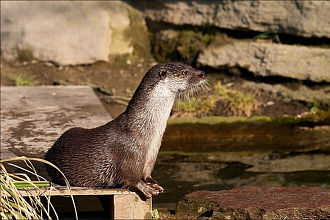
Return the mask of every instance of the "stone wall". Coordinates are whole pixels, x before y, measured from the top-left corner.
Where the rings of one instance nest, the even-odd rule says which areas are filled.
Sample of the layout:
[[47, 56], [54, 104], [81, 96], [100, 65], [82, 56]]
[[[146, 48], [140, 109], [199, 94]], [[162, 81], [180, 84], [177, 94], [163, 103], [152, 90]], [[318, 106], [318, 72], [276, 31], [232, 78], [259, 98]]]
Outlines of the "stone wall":
[[159, 0], [153, 1], [153, 4], [145, 0], [140, 6], [147, 18], [156, 21], [166, 22], [177, 25], [182, 25], [205, 26], [205, 25], [234, 30], [247, 30], [263, 32], [270, 31], [289, 34], [306, 37], [330, 37], [330, 21], [327, 16], [330, 10], [330, 6], [329, 2], [323, 1], [231, 1], [165, 1]]
[[237, 42], [221, 46], [217, 46], [214, 44], [208, 46], [208, 48], [202, 51], [198, 58], [198, 62], [203, 65], [207, 65], [216, 68], [226, 65], [230, 67], [236, 66], [244, 68], [258, 76], [277, 76], [302, 80], [306, 80], [314, 82], [330, 82], [330, 50], [322, 48], [311, 48], [304, 46], [289, 45], [270, 43], [244, 42]]
[[[320, 101], [320, 97], [328, 97], [329, 86], [330, 40], [330, 21], [328, 17], [330, 2], [323, 1], [185, 1], [141, 0], [143, 1], [75, 2], [37, 2], [9, 1], [1, 2], [1, 56], [8, 61], [17, 60], [22, 61], [35, 59], [43, 61], [51, 61], [60, 65], [88, 64], [98, 61], [109, 61], [109, 56], [133, 54], [138, 50], [142, 54], [149, 52], [149, 42], [156, 61], [173, 60], [181, 60], [202, 68], [210, 67], [219, 72], [225, 69], [229, 72], [236, 68], [260, 79], [281, 78], [281, 83], [293, 80], [305, 85], [300, 91], [306, 90], [308, 94], [294, 100], [312, 103], [320, 103], [324, 106], [330, 106], [329, 98]], [[298, 97], [285, 88], [280, 91], [270, 91], [269, 86], [273, 89], [279, 86], [256, 84], [256, 86], [272, 93], [279, 94], [284, 97]], [[315, 93], [313, 88], [306, 88], [310, 85], [316, 86], [321, 93]]]
[[[173, 59], [184, 60], [200, 67], [209, 68], [219, 73], [224, 71], [230, 74], [249, 75], [250, 82], [245, 83], [246, 86], [260, 89], [287, 100], [293, 100], [306, 103], [316, 103], [323, 106], [330, 106], [330, 99], [328, 94], [330, 79], [330, 21], [327, 17], [330, 10], [330, 2], [322, 1], [223, 1], [219, 2], [209, 1], [164, 1], [160, 0], [151, 2], [146, 0], [135, 5], [145, 14], [149, 28], [153, 34], [151, 38], [155, 57], [159, 59]], [[301, 85], [292, 90], [290, 86], [291, 82]], [[267, 83], [255, 83], [261, 81]]]

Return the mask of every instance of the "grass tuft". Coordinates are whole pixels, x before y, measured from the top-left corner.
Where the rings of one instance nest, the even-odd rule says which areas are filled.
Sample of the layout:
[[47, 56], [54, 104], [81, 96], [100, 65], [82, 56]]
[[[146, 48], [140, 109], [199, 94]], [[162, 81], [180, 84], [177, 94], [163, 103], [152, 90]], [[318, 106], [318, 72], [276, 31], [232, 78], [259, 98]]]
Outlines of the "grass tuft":
[[[45, 160], [36, 158], [17, 157], [8, 159], [0, 160], [0, 187], [1, 191], [0, 204], [0, 213], [1, 219], [51, 219], [50, 212], [53, 211], [57, 219], [58, 219], [57, 213], [50, 201], [50, 195], [44, 195], [45, 189], [44, 187], [50, 187], [50, 193], [54, 186], [44, 178], [38, 175], [31, 161], [36, 161], [44, 163], [53, 167], [59, 171], [64, 176], [63, 174], [56, 166]], [[5, 164], [25, 171], [25, 173], [8, 173]], [[24, 168], [12, 163], [14, 161], [23, 161], [28, 168]], [[46, 207], [41, 201], [41, 196], [45, 196], [47, 203]], [[37, 181], [32, 181], [27, 173], [37, 178]], [[77, 213], [74, 202], [73, 197], [71, 196], [75, 210], [76, 215], [76, 219], [78, 219]], [[70, 186], [65, 177], [67, 187], [70, 191]], [[26, 192], [27, 196], [23, 197], [22, 192]]]
[[34, 85], [33, 80], [34, 79], [30, 76], [26, 77], [22, 75], [17, 75], [15, 76], [11, 76], [10, 75], [9, 80], [13, 81], [15, 86], [30, 86]]
[[230, 89], [222, 85], [220, 81], [212, 87], [209, 92], [207, 90], [207, 94], [201, 95], [199, 97], [188, 95], [188, 100], [178, 100], [177, 104], [174, 108], [174, 116], [198, 116], [213, 115], [217, 115], [217, 109], [222, 108], [229, 112], [234, 116], [246, 116], [250, 117], [254, 111], [258, 111], [260, 105], [253, 94], [249, 93], [245, 94], [239, 91], [234, 89]]

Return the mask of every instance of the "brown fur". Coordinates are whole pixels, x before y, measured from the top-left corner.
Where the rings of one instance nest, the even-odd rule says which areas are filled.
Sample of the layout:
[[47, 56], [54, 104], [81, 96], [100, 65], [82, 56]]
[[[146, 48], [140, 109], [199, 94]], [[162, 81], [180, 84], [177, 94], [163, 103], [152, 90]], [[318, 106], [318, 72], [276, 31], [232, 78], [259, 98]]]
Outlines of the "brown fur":
[[[194, 69], [190, 66], [177, 62], [158, 63], [147, 72], [128, 105], [126, 111], [116, 118], [103, 126], [91, 129], [87, 129], [75, 127], [68, 130], [59, 138], [46, 154], [45, 159], [55, 164], [65, 174], [71, 185], [76, 186], [99, 187], [109, 188], [110, 187], [122, 187], [127, 188], [138, 193], [142, 199], [150, 198], [152, 195], [156, 195], [164, 190], [151, 176], [167, 121], [177, 93], [199, 85], [206, 79], [205, 73]], [[64, 181], [60, 174], [53, 169], [49, 167], [48, 171], [54, 183], [64, 184]]]

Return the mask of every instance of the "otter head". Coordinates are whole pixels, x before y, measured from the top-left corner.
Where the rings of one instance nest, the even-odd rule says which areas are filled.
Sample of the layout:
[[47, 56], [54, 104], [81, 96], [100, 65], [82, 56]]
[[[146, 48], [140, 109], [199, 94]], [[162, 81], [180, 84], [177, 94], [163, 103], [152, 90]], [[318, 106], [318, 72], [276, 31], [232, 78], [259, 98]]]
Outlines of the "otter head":
[[164, 83], [168, 89], [175, 93], [180, 92], [181, 92], [200, 85], [206, 80], [206, 75], [204, 71], [197, 70], [193, 68], [189, 65], [178, 62], [167, 62], [165, 63], [161, 63], [157, 65], [157, 72], [159, 76], [160, 81]]

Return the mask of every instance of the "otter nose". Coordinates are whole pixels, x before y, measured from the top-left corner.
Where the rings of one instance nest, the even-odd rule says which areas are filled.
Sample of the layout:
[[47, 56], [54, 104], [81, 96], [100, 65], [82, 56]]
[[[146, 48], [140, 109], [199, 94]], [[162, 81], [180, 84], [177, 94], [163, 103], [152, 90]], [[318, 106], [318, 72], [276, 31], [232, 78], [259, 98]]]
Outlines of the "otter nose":
[[204, 71], [200, 71], [199, 75], [198, 76], [202, 78], [206, 78], [206, 73]]

